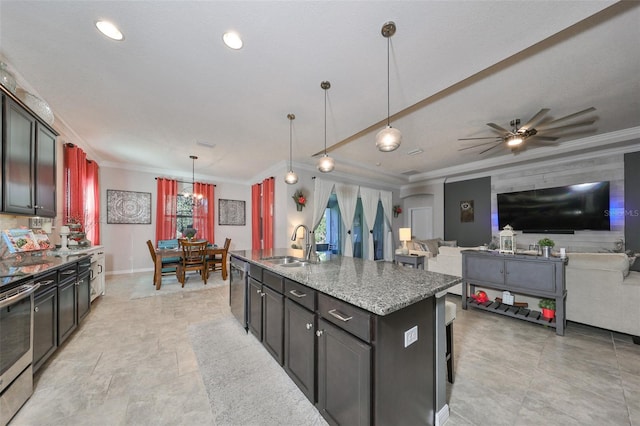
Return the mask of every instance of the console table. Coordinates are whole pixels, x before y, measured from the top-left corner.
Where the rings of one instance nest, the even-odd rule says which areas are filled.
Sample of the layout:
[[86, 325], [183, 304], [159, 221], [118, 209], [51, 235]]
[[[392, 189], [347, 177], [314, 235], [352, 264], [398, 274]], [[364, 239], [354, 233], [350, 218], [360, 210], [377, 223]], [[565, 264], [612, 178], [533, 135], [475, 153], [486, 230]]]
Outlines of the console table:
[[[555, 333], [563, 336], [566, 325], [566, 304], [565, 271], [566, 259], [551, 257], [503, 254], [470, 250], [463, 250], [462, 255], [462, 275], [463, 279], [462, 294], [462, 308], [466, 310], [468, 305], [477, 308], [557, 328]], [[556, 299], [556, 316], [553, 320], [543, 317], [539, 311], [522, 308], [491, 301], [480, 303], [468, 295], [474, 294], [477, 286], [503, 291], [505, 290], [537, 297]]]

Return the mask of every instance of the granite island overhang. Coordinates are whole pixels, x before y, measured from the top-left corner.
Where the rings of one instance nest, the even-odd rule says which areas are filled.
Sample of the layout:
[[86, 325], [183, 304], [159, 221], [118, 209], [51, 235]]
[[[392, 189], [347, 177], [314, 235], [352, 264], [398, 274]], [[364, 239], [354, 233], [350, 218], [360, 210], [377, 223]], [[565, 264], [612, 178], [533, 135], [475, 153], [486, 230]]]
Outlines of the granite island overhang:
[[[316, 262], [304, 262], [301, 250], [289, 249], [266, 250], [237, 250], [230, 253], [232, 264], [246, 262], [245, 310], [248, 314], [248, 329], [258, 338], [330, 424], [441, 424], [447, 419], [444, 303], [445, 290], [461, 282], [461, 278], [400, 266], [390, 262], [379, 262], [327, 254]], [[290, 288], [300, 288], [309, 295], [304, 300], [314, 299], [314, 303], [300, 308]], [[307, 381], [300, 379], [304, 371], [293, 371], [289, 364], [315, 366]], [[300, 265], [281, 265], [276, 261], [284, 257], [301, 259]], [[238, 278], [232, 273], [230, 296], [238, 287]], [[260, 326], [251, 328], [252, 316], [260, 316]], [[298, 312], [308, 316], [305, 322], [293, 321]], [[296, 358], [304, 352], [309, 357], [306, 362]], [[345, 398], [353, 401], [345, 405]], [[303, 340], [308, 347], [301, 347]]]

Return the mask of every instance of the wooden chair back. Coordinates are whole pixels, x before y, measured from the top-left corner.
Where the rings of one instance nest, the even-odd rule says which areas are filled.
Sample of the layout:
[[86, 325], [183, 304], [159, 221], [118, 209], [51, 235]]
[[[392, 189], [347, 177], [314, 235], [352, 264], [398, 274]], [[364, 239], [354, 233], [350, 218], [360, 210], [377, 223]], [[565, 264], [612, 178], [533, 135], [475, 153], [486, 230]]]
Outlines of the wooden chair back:
[[180, 239], [179, 243], [182, 250], [182, 257], [178, 273], [178, 277], [184, 288], [185, 276], [186, 271], [198, 271], [206, 285], [207, 279], [207, 262], [206, 258], [207, 252], [207, 241], [201, 241], [193, 242], [186, 239]]
[[227, 279], [227, 266], [226, 268], [227, 261], [227, 257], [228, 251], [230, 247], [231, 239], [225, 238], [225, 243], [223, 247], [223, 253], [211, 256], [209, 258], [207, 262], [207, 271], [215, 271], [220, 270], [222, 273], [222, 279], [225, 280]]

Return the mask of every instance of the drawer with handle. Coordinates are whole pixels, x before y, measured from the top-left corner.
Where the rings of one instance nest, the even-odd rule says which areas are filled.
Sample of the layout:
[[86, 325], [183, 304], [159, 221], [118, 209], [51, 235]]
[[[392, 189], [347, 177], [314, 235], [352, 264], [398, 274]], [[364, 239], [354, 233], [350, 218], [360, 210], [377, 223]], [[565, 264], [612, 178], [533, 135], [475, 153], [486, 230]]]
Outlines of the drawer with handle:
[[316, 305], [316, 291], [310, 288], [291, 280], [285, 278], [284, 282], [285, 290], [285, 295], [290, 299], [296, 302], [311, 311], [315, 311]]
[[34, 283], [39, 285], [38, 289], [36, 292], [37, 295], [57, 286], [58, 279], [57, 275], [57, 271], [53, 271], [48, 273], [37, 276], [34, 279]]
[[367, 342], [371, 342], [371, 325], [372, 321], [371, 314], [361, 309], [347, 303], [338, 300], [330, 296], [320, 293], [318, 296], [318, 312], [322, 317], [348, 332]]

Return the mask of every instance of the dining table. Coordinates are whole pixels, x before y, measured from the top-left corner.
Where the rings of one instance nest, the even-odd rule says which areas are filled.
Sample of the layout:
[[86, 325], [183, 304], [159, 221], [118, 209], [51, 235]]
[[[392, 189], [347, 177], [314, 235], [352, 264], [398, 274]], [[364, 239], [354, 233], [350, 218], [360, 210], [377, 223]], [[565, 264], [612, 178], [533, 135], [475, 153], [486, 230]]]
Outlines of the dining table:
[[[181, 257], [183, 251], [179, 248], [156, 248], [155, 253], [156, 253], [155, 272], [155, 286], [157, 291], [161, 288], [162, 280], [162, 259]], [[226, 250], [222, 247], [210, 246], [207, 249], [207, 257], [219, 255], [223, 256], [222, 269], [222, 276], [223, 280], [226, 280], [227, 276]]]

